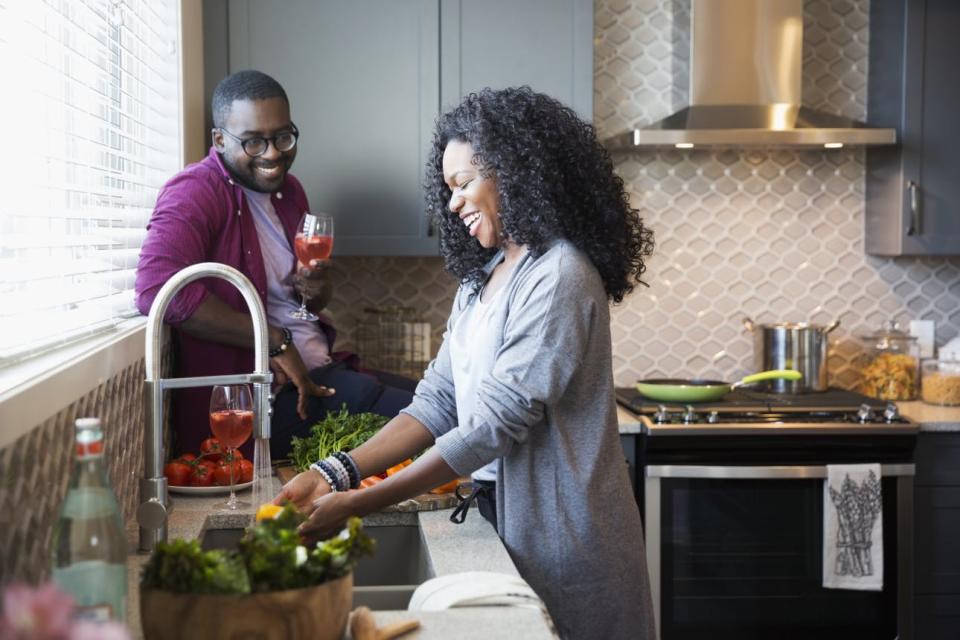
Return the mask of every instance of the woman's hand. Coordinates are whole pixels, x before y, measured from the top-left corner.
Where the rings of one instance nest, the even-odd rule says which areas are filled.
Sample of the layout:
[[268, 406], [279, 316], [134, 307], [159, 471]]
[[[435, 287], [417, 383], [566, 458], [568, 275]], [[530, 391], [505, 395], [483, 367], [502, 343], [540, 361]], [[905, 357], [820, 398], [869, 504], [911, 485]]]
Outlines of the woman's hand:
[[353, 515], [357, 515], [351, 506], [352, 498], [354, 491], [330, 493], [319, 498], [313, 504], [314, 509], [306, 521], [299, 526], [298, 533], [310, 542], [328, 538], [338, 533], [345, 525], [347, 519]]
[[335, 395], [335, 389], [316, 384], [310, 378], [307, 368], [294, 344], [290, 343], [285, 351], [270, 360], [271, 369], [276, 371], [277, 382], [284, 379], [292, 381], [298, 390], [297, 413], [303, 419], [307, 419], [306, 407], [309, 396], [324, 397]]
[[282, 505], [287, 502], [292, 503], [299, 511], [309, 514], [313, 512], [316, 501], [331, 492], [330, 486], [317, 470], [309, 469], [297, 475], [283, 486], [279, 494], [271, 502], [276, 505]]

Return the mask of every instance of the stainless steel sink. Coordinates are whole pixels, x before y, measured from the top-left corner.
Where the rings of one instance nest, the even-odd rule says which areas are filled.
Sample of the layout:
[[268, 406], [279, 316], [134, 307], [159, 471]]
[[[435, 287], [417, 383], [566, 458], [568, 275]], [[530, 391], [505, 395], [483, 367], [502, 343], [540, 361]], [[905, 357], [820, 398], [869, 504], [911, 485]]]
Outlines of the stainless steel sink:
[[[365, 606], [375, 610], [406, 610], [413, 591], [423, 582], [434, 575], [430, 565], [418, 526], [391, 525], [375, 526], [367, 525], [364, 530], [378, 543], [375, 555], [361, 559], [354, 571], [353, 607]], [[201, 549], [234, 549], [245, 531], [241, 528], [205, 529], [201, 535]]]

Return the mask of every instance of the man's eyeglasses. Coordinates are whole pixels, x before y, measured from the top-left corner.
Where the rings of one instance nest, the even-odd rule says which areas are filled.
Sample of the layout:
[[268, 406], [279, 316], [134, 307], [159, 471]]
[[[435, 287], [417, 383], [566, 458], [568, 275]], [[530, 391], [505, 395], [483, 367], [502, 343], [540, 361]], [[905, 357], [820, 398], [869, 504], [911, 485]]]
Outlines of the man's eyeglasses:
[[295, 125], [292, 125], [292, 130], [280, 133], [271, 137], [261, 137], [259, 136], [243, 139], [231, 133], [222, 127], [218, 127], [219, 131], [239, 142], [244, 151], [248, 156], [257, 157], [266, 153], [269, 144], [272, 143], [277, 151], [281, 152], [285, 152], [289, 151], [295, 147], [299, 136], [299, 132]]

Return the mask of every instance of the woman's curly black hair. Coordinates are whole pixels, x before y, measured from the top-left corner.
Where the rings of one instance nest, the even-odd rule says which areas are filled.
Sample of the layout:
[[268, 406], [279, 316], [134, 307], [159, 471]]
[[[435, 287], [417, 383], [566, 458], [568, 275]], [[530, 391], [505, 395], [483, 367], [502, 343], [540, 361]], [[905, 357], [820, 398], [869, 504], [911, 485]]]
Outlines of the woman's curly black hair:
[[587, 254], [602, 278], [607, 296], [617, 303], [638, 284], [645, 269], [644, 259], [652, 254], [654, 233], [644, 226], [638, 211], [630, 207], [622, 179], [614, 173], [610, 156], [598, 142], [593, 127], [555, 99], [524, 86], [499, 90], [486, 89], [467, 95], [458, 106], [439, 117], [426, 170], [425, 187], [427, 211], [440, 230], [440, 248], [447, 269], [465, 283], [482, 286], [483, 268], [497, 249], [484, 249], [468, 232], [462, 222], [448, 208], [452, 192], [443, 179], [442, 159], [447, 144], [454, 140], [471, 144], [475, 154], [473, 161], [484, 175], [495, 180], [505, 234], [518, 244], [525, 245], [533, 256], [543, 255], [552, 240], [564, 237]]

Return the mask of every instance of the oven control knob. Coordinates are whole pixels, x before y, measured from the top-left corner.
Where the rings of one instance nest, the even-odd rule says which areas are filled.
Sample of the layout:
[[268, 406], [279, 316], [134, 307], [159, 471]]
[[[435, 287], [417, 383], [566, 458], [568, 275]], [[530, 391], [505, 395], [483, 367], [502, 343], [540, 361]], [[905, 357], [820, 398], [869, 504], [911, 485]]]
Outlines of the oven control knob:
[[686, 405], [686, 410], [684, 414], [682, 419], [685, 424], [693, 423], [697, 422], [697, 415], [694, 410], [694, 407], [690, 405]]
[[867, 404], [861, 404], [857, 412], [857, 416], [858, 422], [863, 423], [872, 422], [874, 419], [874, 413], [872, 408]]
[[707, 423], [714, 424], [719, 422], [719, 415], [718, 411], [711, 411], [707, 417]]
[[895, 403], [889, 402], [886, 407], [883, 414], [885, 422], [890, 423], [899, 421], [900, 417], [899, 410]]
[[665, 405], [659, 404], [657, 410], [654, 414], [653, 418], [655, 423], [661, 424], [669, 422], [669, 415]]

